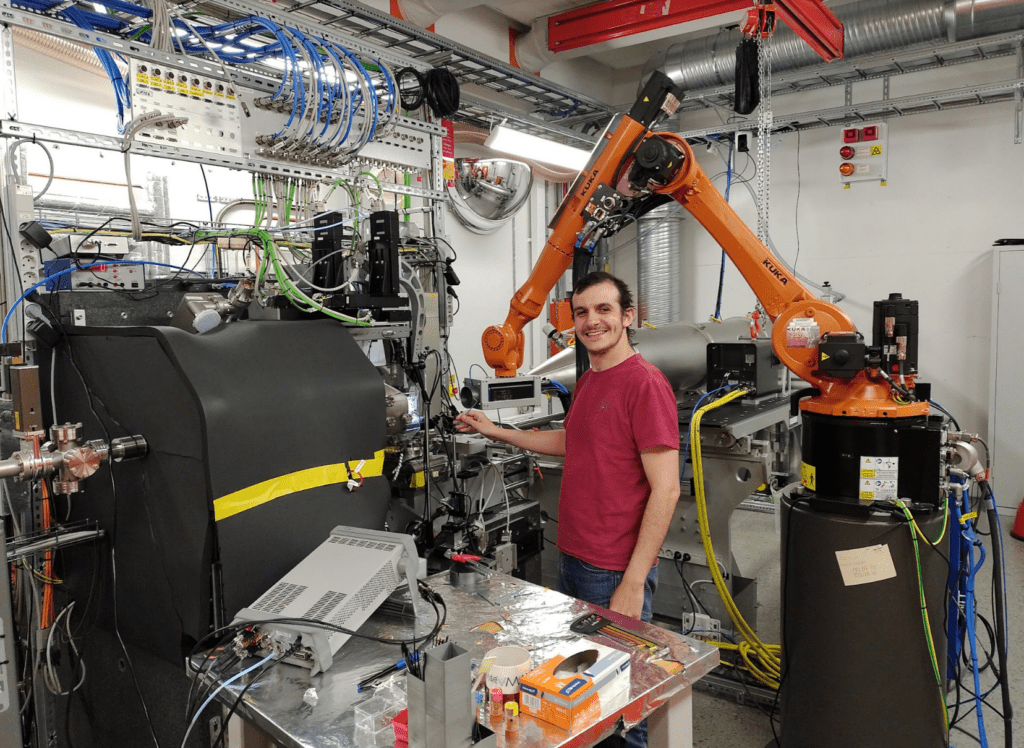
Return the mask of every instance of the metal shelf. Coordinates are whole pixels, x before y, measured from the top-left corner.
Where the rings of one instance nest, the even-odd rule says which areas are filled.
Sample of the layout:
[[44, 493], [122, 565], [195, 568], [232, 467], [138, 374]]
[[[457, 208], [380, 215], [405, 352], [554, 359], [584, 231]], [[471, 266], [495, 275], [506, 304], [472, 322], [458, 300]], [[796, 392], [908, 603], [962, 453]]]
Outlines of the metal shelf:
[[[786, 73], [772, 73], [772, 97], [779, 96], [873, 79], [877, 79], [1014, 55], [1020, 57], [1024, 34], [1017, 32], [964, 42], [914, 47], [897, 52], [871, 56], [849, 61], [842, 60]], [[734, 87], [729, 85], [687, 96], [681, 103], [679, 113], [691, 112], [713, 107], [724, 107], [732, 109], [734, 100]]]
[[[1021, 92], [1024, 88], [1024, 77], [983, 86], [974, 86], [839, 107], [774, 117], [772, 131], [777, 132], [788, 132], [823, 127], [840, 126], [866, 120], [933, 112], [979, 105], [1020, 100]], [[757, 128], [757, 118], [704, 128], [679, 132], [681, 136], [687, 138], [699, 138], [714, 134], [730, 133], [739, 130], [752, 130]]]
[[[279, 0], [264, 12], [300, 19], [332, 32], [339, 32], [377, 48], [415, 61], [416, 66], [443, 65], [456, 75], [462, 85], [471, 84], [484, 87], [510, 99], [510, 107], [500, 115], [519, 129], [565, 140], [574, 144], [580, 142], [592, 143], [594, 139], [574, 132], [558, 124], [558, 116], [550, 112], [570, 112], [574, 122], [586, 121], [602, 124], [616, 112], [610, 105], [529, 73], [353, 0]], [[494, 118], [494, 110], [502, 108], [488, 101], [485, 107], [468, 95], [455, 119], [483, 128], [489, 127]], [[234, 0], [214, 0], [187, 5], [215, 17], [223, 17], [223, 11], [239, 4]], [[516, 104], [529, 112], [516, 111]]]

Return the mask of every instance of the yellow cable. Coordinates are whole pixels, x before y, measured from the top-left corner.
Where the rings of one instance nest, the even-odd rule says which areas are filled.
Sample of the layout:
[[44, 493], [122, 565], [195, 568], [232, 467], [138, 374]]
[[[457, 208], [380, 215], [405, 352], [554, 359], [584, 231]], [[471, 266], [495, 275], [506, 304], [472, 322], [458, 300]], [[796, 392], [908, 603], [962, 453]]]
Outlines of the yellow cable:
[[[701, 457], [700, 434], [700, 423], [705, 413], [722, 406], [746, 394], [748, 390], [740, 389], [732, 392], [698, 410], [691, 419], [690, 430], [691, 456], [693, 465], [695, 494], [701, 538], [711, 575], [723, 603], [733, 623], [749, 648], [740, 647], [739, 652], [757, 679], [773, 688], [778, 688], [778, 679], [781, 673], [780, 649], [778, 645], [769, 645], [762, 642], [743, 617], [731, 595], [719, 570], [710, 536]], [[751, 666], [750, 655], [756, 656], [763, 665], [768, 674], [758, 672]]]

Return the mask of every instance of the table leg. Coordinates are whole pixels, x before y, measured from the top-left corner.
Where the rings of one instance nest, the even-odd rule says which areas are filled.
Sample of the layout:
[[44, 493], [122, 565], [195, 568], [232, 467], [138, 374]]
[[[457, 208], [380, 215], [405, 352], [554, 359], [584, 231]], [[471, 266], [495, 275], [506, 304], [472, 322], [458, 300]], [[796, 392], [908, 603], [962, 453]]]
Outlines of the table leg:
[[648, 748], [693, 748], [692, 686], [688, 686], [672, 696], [668, 702], [648, 716]]

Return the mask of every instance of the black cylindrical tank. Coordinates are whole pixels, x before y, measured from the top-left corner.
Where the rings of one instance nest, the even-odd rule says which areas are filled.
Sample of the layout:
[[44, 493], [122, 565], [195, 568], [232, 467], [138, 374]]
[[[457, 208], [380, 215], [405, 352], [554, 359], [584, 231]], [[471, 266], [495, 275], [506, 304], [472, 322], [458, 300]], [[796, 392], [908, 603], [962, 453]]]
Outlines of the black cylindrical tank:
[[[838, 512], [809, 503], [810, 494], [784, 497], [782, 521], [782, 658], [784, 675], [779, 697], [782, 717], [781, 748], [930, 748], [947, 745], [943, 719], [945, 674], [944, 591], [949, 569], [941, 555], [918, 539], [927, 606], [943, 690], [937, 685], [924, 634], [914, 550], [907, 522], [888, 513], [855, 506], [856, 512]], [[844, 579], [836, 552], [883, 547], [867, 556], [891, 556], [895, 576], [857, 584]], [[942, 530], [942, 512], [935, 509], [914, 514], [926, 537], [937, 538]], [[938, 548], [946, 555], [949, 547], [944, 538]]]
[[925, 416], [890, 418], [863, 418], [824, 415], [804, 410], [802, 414], [802, 469], [804, 486], [821, 496], [851, 503], [870, 503], [874, 500], [886, 500], [896, 496], [914, 503], [940, 504], [940, 428]]

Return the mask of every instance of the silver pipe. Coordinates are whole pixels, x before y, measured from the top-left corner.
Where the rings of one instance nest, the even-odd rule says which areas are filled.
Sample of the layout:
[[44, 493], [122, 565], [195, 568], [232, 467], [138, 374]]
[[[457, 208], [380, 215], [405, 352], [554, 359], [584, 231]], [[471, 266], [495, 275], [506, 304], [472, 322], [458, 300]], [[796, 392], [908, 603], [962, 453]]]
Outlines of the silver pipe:
[[[834, 13], [845, 26], [844, 60], [915, 46], [965, 40], [1024, 29], [1024, 2], [1016, 0], [908, 0], [897, 2], [887, 0], [864, 0], [835, 8]], [[742, 35], [724, 32], [676, 44], [648, 60], [643, 71], [644, 80], [655, 69], [660, 69], [689, 94], [731, 84], [735, 79], [735, 49]], [[778, 74], [821, 64], [821, 58], [787, 26], [782, 25], [772, 38], [772, 72]]]
[[639, 319], [655, 325], [660, 325], [680, 321], [680, 225], [682, 217], [674, 204], [667, 204], [654, 209], [639, 219], [637, 230], [639, 238], [638, 247], [638, 301]]
[[[706, 377], [706, 348], [709, 343], [736, 340], [744, 336], [749, 337], [749, 321], [744, 317], [733, 317], [718, 323], [706, 323], [678, 322], [661, 325], [654, 329], [645, 327], [635, 331], [634, 348], [666, 375], [673, 388], [678, 391], [690, 390], [702, 385]], [[569, 347], [528, 372], [529, 375], [543, 376], [562, 385], [571, 391], [575, 388], [575, 348]]]

